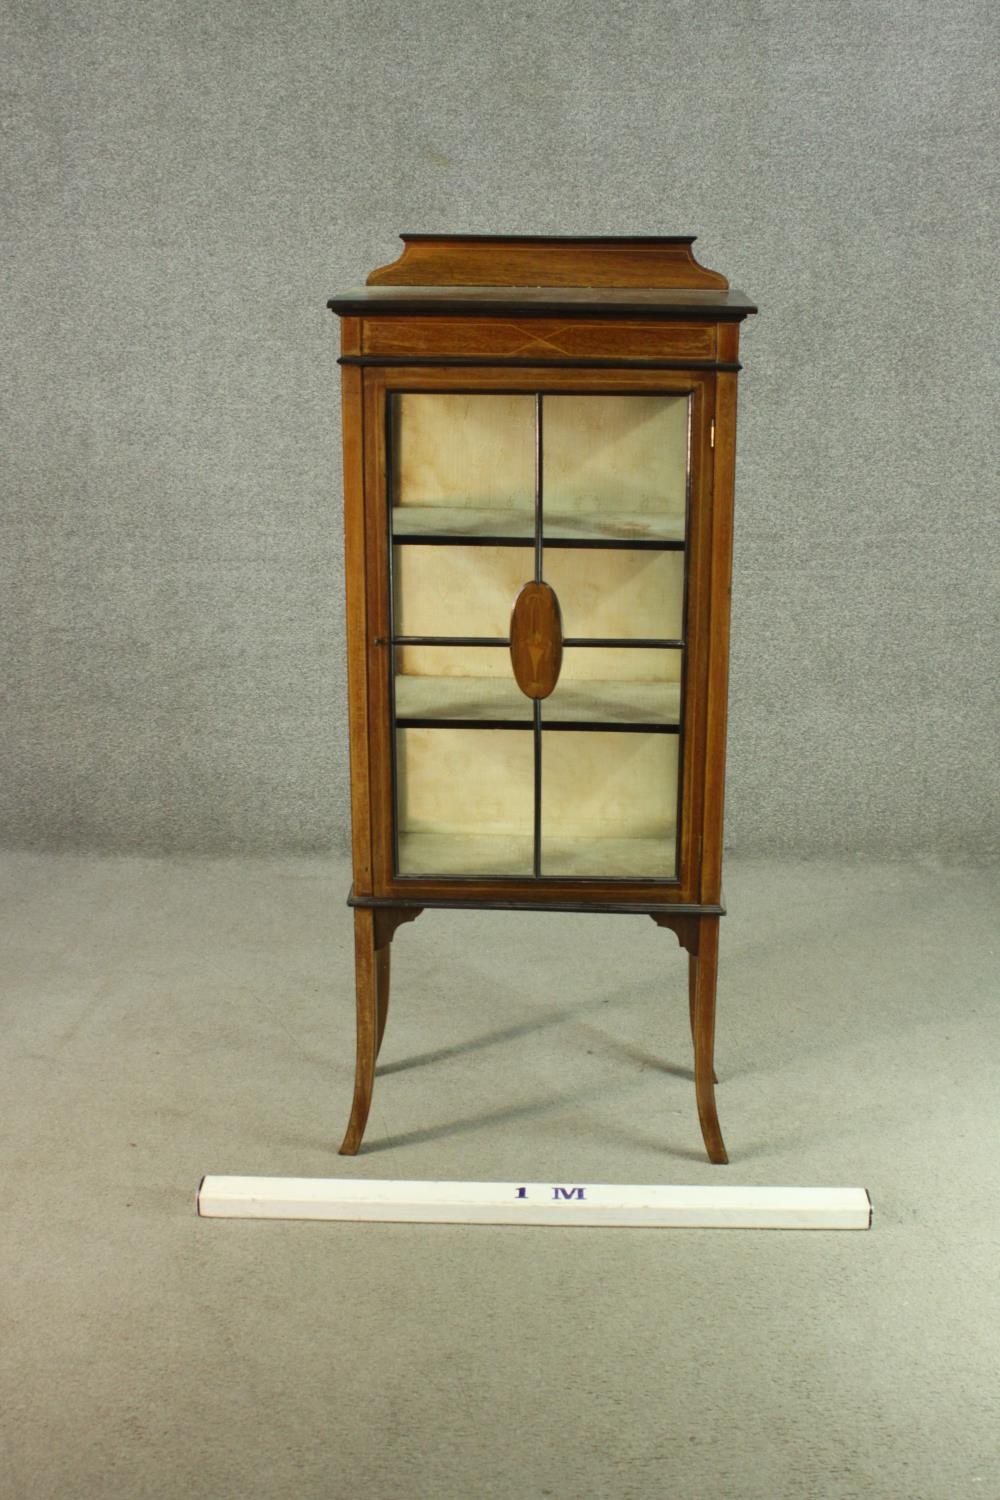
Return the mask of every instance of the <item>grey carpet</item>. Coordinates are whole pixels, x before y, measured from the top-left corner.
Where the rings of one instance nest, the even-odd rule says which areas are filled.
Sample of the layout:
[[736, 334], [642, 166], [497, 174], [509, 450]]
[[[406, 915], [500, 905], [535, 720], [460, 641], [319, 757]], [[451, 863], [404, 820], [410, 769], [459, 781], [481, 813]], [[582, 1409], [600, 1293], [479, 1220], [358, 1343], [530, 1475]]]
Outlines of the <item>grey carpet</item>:
[[[292, 1500], [535, 1500], [953, 1500], [1000, 1495], [1000, 1294], [998, 1290], [996, 892], [978, 872], [930, 864], [731, 863], [720, 989], [719, 1098], [732, 1166], [712, 1169], [701, 1155], [689, 1070], [684, 959], [671, 937], [641, 918], [428, 913], [396, 936], [394, 1002], [366, 1150], [352, 1161], [334, 1155], [349, 1105], [352, 1048], [351, 949], [344, 866], [320, 861], [102, 860], [22, 854], [0, 863], [3, 969], [2, 1468], [3, 1500], [222, 1500], [288, 1496]], [[875, 1202], [870, 1234], [381, 1227], [198, 1220], [193, 1191], [204, 1173], [867, 1185]]]

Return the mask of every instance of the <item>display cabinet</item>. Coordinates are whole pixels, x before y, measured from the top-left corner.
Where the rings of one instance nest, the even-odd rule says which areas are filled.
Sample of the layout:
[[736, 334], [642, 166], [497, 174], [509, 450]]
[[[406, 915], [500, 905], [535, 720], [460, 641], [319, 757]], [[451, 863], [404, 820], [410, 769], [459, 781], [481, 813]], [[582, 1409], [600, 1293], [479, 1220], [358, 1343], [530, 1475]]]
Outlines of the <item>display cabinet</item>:
[[608, 239], [406, 235], [401, 257], [328, 304], [341, 318], [347, 609], [357, 1026], [356, 1081], [343, 1153], [355, 1153], [364, 1135], [389, 1001], [390, 944], [397, 927], [430, 907], [633, 913], [672, 931], [687, 952], [697, 1108], [709, 1159], [727, 1161], [715, 1105], [713, 1059], [719, 926], [738, 329], [753, 303], [693, 258], [691, 237]]

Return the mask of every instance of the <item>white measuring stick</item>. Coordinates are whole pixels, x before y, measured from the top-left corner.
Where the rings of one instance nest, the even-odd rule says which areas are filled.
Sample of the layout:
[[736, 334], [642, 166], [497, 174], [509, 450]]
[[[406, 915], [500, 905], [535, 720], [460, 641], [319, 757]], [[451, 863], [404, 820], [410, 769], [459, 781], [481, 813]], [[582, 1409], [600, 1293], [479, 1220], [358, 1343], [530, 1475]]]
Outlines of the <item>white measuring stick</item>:
[[781, 1228], [790, 1229], [869, 1229], [872, 1213], [870, 1197], [864, 1188], [773, 1187], [712, 1185], [663, 1186], [556, 1183], [498, 1183], [266, 1177], [209, 1175], [203, 1179], [197, 1194], [198, 1214], [207, 1217], [438, 1223], [469, 1223], [619, 1227]]

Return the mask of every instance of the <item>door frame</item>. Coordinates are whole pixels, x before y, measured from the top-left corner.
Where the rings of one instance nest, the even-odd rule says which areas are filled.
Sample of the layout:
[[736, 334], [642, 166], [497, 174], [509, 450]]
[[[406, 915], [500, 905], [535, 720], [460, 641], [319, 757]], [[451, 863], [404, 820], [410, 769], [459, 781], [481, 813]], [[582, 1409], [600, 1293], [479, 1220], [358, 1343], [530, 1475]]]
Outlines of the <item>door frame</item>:
[[[367, 686], [368, 741], [365, 767], [354, 766], [367, 779], [373, 897], [517, 903], [573, 902], [581, 905], [684, 904], [720, 901], [718, 889], [706, 890], [702, 875], [705, 830], [717, 827], [721, 845], [721, 778], [709, 777], [708, 748], [714, 747], [712, 769], [717, 771], [718, 722], [719, 704], [719, 654], [728, 640], [728, 568], [713, 567], [713, 549], [731, 533], [731, 496], [716, 484], [714, 444], [718, 381], [727, 377], [703, 370], [655, 370], [628, 368], [462, 366], [447, 369], [417, 364], [367, 367], [362, 371], [364, 514], [365, 631], [349, 630], [349, 655]], [[390, 676], [392, 665], [389, 575], [391, 521], [387, 458], [387, 404], [389, 396], [402, 391], [691, 395], [688, 507], [685, 559], [684, 647], [677, 876], [673, 879], [530, 877], [430, 877], [393, 874], [394, 799]], [[721, 740], [725, 741], [724, 659]]]

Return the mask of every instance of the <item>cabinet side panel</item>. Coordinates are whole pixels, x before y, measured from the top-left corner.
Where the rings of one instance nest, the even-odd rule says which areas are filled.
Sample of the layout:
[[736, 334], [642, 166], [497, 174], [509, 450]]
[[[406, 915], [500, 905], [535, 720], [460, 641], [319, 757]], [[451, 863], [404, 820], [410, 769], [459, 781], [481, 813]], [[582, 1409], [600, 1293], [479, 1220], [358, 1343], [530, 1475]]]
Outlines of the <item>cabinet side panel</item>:
[[[372, 893], [371, 812], [369, 769], [368, 655], [367, 632], [363, 414], [362, 409], [362, 370], [344, 365], [342, 375], [343, 458], [344, 462], [344, 539], [351, 802], [353, 874], [356, 894], [367, 895]], [[343, 345], [346, 349], [357, 335], [349, 326], [358, 320], [344, 320]]]
[[394, 860], [394, 789], [391, 674], [393, 654], [387, 642], [391, 632], [390, 585], [390, 477], [388, 467], [387, 420], [389, 416], [383, 371], [367, 369], [364, 378], [363, 396], [365, 435], [365, 501], [369, 654], [368, 659], [369, 767], [371, 795], [371, 847], [373, 876], [376, 894], [383, 894], [392, 875]]
[[690, 479], [685, 633], [683, 771], [681, 827], [681, 868], [686, 886], [697, 895], [701, 881], [700, 865], [703, 836], [704, 779], [707, 683], [709, 658], [708, 624], [711, 576], [713, 477], [713, 455], [710, 445], [710, 421], [715, 408], [715, 376], [695, 387], [691, 421]]
[[733, 530], [733, 506], [737, 386], [735, 374], [720, 374], [717, 380], [716, 427], [712, 517], [711, 568], [707, 629], [708, 651], [706, 695], [706, 726], [703, 841], [701, 876], [701, 901], [720, 900], [723, 834], [728, 693], [728, 671]]
[[362, 352], [364, 333], [364, 324], [363, 319], [356, 317], [342, 316], [341, 321], [340, 335], [341, 355], [355, 355]]

